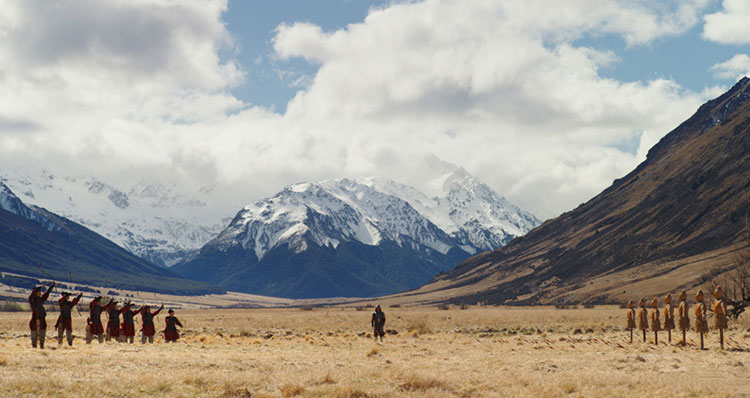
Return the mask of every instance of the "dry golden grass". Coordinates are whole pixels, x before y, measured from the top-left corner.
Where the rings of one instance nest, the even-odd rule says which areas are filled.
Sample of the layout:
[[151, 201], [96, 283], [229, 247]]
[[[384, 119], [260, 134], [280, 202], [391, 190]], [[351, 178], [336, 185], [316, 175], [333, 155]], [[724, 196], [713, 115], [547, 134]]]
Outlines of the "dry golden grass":
[[[696, 348], [697, 336], [689, 333], [687, 347], [666, 344], [666, 333], [660, 333], [660, 344], [629, 343], [627, 333], [621, 330], [625, 312], [613, 307], [588, 309], [520, 308], [482, 308], [439, 310], [435, 308], [389, 308], [386, 328], [396, 330], [398, 335], [387, 335], [382, 344], [369, 337], [369, 313], [350, 309], [212, 310], [178, 311], [177, 315], [186, 327], [181, 340], [177, 344], [132, 345], [115, 343], [86, 345], [77, 337], [73, 347], [58, 347], [49, 329], [47, 350], [32, 350], [28, 338], [28, 313], [0, 313], [0, 396], [5, 397], [275, 397], [472, 397], [705, 396], [730, 397], [750, 394], [746, 379], [750, 362], [750, 325], [740, 322], [729, 326], [725, 352], [718, 349], [718, 335], [712, 332], [706, 339], [708, 351]], [[80, 336], [84, 317], [75, 317], [74, 332]], [[421, 330], [412, 337], [410, 330]]]

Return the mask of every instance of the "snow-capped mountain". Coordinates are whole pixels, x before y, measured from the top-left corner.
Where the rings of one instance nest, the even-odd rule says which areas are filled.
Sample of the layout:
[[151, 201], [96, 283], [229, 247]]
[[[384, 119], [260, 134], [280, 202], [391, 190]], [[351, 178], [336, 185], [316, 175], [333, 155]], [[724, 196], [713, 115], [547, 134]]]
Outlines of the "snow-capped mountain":
[[261, 200], [242, 209], [229, 226], [213, 243], [219, 246], [229, 246], [239, 243], [243, 248], [254, 251], [259, 260], [271, 249], [281, 244], [288, 244], [298, 252], [304, 250], [306, 236], [318, 245], [335, 247], [342, 241], [356, 241], [368, 245], [377, 245], [384, 239], [402, 246], [410, 244], [423, 246], [444, 254], [455, 246], [470, 254], [498, 248], [540, 224], [539, 220], [528, 212], [524, 212], [462, 169], [459, 168], [445, 178], [442, 197], [429, 198], [415, 188], [390, 180], [374, 177], [358, 179], [336, 179], [315, 183], [304, 183], [288, 186], [273, 197]]
[[[271, 290], [256, 283], [261, 269], [266, 274], [281, 261], [295, 269], [312, 257], [331, 256], [324, 265], [356, 261], [378, 268], [394, 266], [394, 258], [400, 258], [406, 268], [419, 261], [422, 269], [417, 274], [402, 278], [405, 282], [392, 289], [410, 288], [425, 282], [436, 273], [452, 268], [461, 260], [479, 251], [496, 249], [541, 223], [533, 215], [518, 208], [460, 167], [443, 176], [442, 194], [431, 198], [413, 187], [383, 178], [335, 179], [314, 183], [302, 183], [289, 186], [275, 195], [244, 207], [221, 234], [205, 246], [200, 253], [177, 265], [174, 270], [188, 277], [226, 285], [231, 288], [258, 293], [300, 297], [299, 292], [283, 288]], [[388, 247], [383, 259], [361, 258], [367, 247]], [[352, 295], [362, 291], [343, 288], [324, 294]], [[246, 285], [241, 284], [243, 268], [254, 269], [246, 275]], [[376, 289], [371, 294], [382, 294], [390, 290]], [[276, 285], [285, 283], [276, 279]], [[260, 290], [247, 287], [256, 285]]]
[[60, 226], [50, 219], [42, 214], [27, 206], [14, 194], [10, 188], [0, 181], [0, 210], [4, 210], [39, 224], [47, 230], [51, 232], [61, 230]]
[[229, 222], [228, 214], [218, 214], [221, 209], [212, 209], [202, 200], [178, 192], [176, 188], [160, 184], [137, 184], [127, 187], [117, 187], [93, 178], [81, 178], [61, 177], [44, 170], [36, 173], [7, 169], [1, 169], [0, 180], [22, 197], [24, 202], [44, 208], [77, 222], [104, 236], [136, 255], [161, 266], [170, 266], [184, 258], [190, 252], [196, 250], [218, 234]]

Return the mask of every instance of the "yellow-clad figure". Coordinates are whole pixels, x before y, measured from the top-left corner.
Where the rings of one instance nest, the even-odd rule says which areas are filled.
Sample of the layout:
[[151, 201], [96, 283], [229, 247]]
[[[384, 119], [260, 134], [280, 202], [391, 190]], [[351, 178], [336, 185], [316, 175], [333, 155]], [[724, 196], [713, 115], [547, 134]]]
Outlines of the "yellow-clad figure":
[[725, 348], [724, 347], [724, 337], [723, 332], [728, 326], [727, 312], [726, 303], [723, 296], [723, 292], [721, 287], [717, 287], [713, 293], [716, 300], [713, 305], [714, 317], [714, 328], [719, 330], [720, 336], [720, 341], [721, 349]]
[[639, 321], [638, 328], [642, 331], [643, 337], [643, 342], [646, 343], [646, 332], [649, 328], [648, 317], [648, 310], [645, 308], [646, 304], [645, 299], [641, 298], [638, 303], [639, 309], [638, 313]]
[[702, 290], [699, 290], [695, 297], [696, 301], [696, 306], [695, 310], [696, 322], [695, 328], [696, 332], [700, 334], [701, 349], [704, 349], [704, 334], [708, 332], [707, 315], [707, 309], [705, 303], [703, 302], [704, 296]]
[[679, 296], [680, 303], [678, 309], [679, 323], [679, 327], [682, 332], [682, 340], [679, 344], [685, 345], [687, 344], [686, 339], [686, 331], [690, 329], [689, 306], [687, 302], [687, 295], [686, 291], [682, 291]]
[[658, 306], [658, 299], [653, 299], [651, 303], [652, 310], [651, 313], [651, 329], [654, 333], [655, 339], [654, 341], [657, 346], [658, 344], [658, 332], [663, 329], [661, 328], [660, 313]]
[[633, 331], [636, 327], [635, 319], [636, 315], [634, 307], [635, 307], [633, 302], [631, 299], [627, 304], [628, 311], [627, 312], [627, 324], [626, 328], [630, 333], [630, 342], [633, 343]]
[[671, 294], [667, 294], [664, 300], [665, 304], [664, 311], [664, 323], [663, 327], [668, 333], [668, 341], [671, 345], [671, 331], [675, 328], [674, 315], [674, 309], [671, 303], [672, 299]]

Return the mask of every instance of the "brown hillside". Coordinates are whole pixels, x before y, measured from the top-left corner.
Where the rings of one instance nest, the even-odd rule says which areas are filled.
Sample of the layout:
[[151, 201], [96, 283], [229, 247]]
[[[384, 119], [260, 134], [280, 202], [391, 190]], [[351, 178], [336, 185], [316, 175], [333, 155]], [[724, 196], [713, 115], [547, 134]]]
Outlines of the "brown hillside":
[[730, 91], [700, 107], [693, 116], [667, 135], [649, 151], [646, 161], [594, 198], [575, 209], [549, 221], [503, 248], [472, 257], [418, 290], [396, 295], [414, 302], [444, 300], [457, 302], [520, 303], [545, 303], [571, 300], [605, 302], [646, 294], [658, 294], [679, 288], [689, 288], [700, 283], [701, 276], [710, 267], [730, 265], [735, 252], [741, 246], [739, 235], [750, 213], [750, 79], [744, 77]]

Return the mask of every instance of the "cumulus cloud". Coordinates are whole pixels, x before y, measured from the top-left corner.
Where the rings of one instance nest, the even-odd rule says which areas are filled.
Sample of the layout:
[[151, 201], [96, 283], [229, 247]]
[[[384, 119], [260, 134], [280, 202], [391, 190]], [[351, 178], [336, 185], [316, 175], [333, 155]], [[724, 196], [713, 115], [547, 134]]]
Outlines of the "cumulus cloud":
[[344, 176], [380, 175], [419, 185], [436, 172], [427, 159], [434, 156], [465, 167], [517, 203], [545, 217], [567, 210], [592, 196], [642, 161], [648, 148], [696, 109], [705, 96], [685, 90], [673, 81], [623, 82], [601, 77], [598, 69], [620, 62], [615, 53], [578, 46], [577, 40], [588, 36], [618, 35], [632, 47], [684, 32], [697, 24], [706, 0], [664, 2], [597, 0], [554, 2], [542, 0], [477, 1], [437, 0], [397, 3], [371, 11], [364, 21], [330, 33], [311, 23], [284, 23], [276, 29], [272, 44], [278, 59], [301, 58], [320, 67], [290, 102], [284, 114], [240, 102], [229, 91], [243, 77], [242, 66], [217, 54], [234, 46], [221, 20], [227, 1], [115, 0], [71, 0], [53, 3], [42, 0], [14, 0], [0, 4], [0, 164], [39, 163], [69, 173], [108, 173], [122, 179], [173, 179], [190, 186], [224, 186], [222, 198], [235, 207], [293, 182]]
[[714, 65], [710, 69], [714, 74], [715, 77], [721, 79], [729, 79], [738, 80], [743, 77], [750, 75], [750, 56], [743, 54], [737, 54], [728, 60]]
[[750, 42], [750, 15], [750, 2], [743, 0], [723, 0], [723, 10], [712, 14], [706, 15], [703, 33], [705, 39], [724, 44], [749, 44]]

